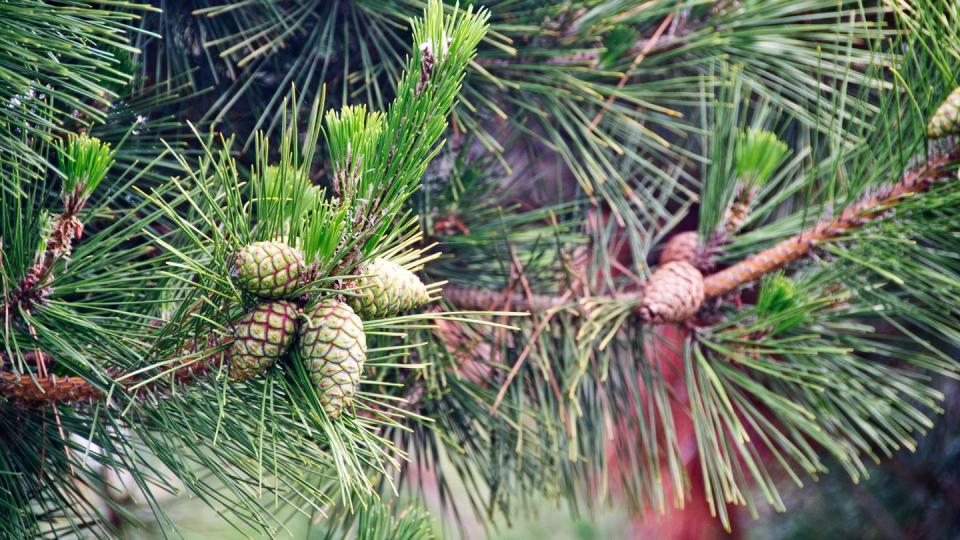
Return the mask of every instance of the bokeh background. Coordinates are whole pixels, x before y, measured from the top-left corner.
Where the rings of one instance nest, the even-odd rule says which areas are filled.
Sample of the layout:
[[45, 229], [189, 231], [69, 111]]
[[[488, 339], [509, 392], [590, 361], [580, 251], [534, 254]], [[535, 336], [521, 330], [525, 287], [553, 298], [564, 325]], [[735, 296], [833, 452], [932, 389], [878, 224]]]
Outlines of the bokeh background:
[[[437, 537], [506, 540], [548, 539], [561, 540], [603, 540], [645, 538], [705, 539], [716, 538], [801, 540], [827, 538], [853, 538], [869, 540], [946, 539], [960, 538], [960, 389], [955, 381], [941, 381], [941, 390], [945, 393], [944, 411], [933, 430], [922, 439], [915, 452], [903, 451], [872, 467], [869, 478], [856, 485], [834, 465], [831, 474], [799, 488], [785, 481], [781, 482], [788, 512], [780, 514], [762, 506], [756, 519], [743, 509], [735, 513], [735, 529], [729, 532], [723, 531], [718, 522], [700, 508], [661, 517], [630, 516], [624, 508], [610, 508], [594, 515], [575, 516], [564, 506], [551, 505], [542, 500], [534, 504], [513, 523], [500, 522], [495, 530], [485, 530], [463, 505], [459, 524], [452, 510], [436, 500], [424, 501], [433, 518]], [[259, 538], [253, 531], [235, 527], [225, 521], [212, 509], [187, 497], [161, 497], [164, 508], [187, 540]], [[170, 533], [151, 521], [149, 511], [130, 500], [130, 508], [143, 520], [142, 527], [126, 527], [125, 538], [140, 540], [166, 539]], [[287, 535], [295, 539], [320, 539], [328, 537], [322, 521], [293, 515], [288, 521]], [[277, 511], [278, 516], [290, 514], [282, 505]], [[419, 501], [407, 500], [411, 506], [418, 506]]]

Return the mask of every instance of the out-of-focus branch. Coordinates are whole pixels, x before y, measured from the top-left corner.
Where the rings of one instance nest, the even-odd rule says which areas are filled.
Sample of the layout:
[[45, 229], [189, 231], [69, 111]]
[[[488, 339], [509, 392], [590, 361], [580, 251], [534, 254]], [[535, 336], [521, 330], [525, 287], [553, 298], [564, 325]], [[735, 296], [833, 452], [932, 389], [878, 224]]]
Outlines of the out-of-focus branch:
[[[960, 148], [955, 148], [950, 152], [930, 160], [921, 167], [905, 174], [899, 182], [883, 188], [851, 205], [835, 218], [822, 220], [810, 228], [715, 273], [705, 276], [703, 280], [704, 300], [720, 297], [809, 255], [818, 244], [833, 239], [882, 216], [904, 198], [927, 190], [947, 173], [948, 167], [960, 161]], [[444, 290], [444, 296], [452, 303], [463, 309], [489, 310], [503, 300], [503, 294], [492, 291], [447, 286]], [[529, 299], [523, 294], [515, 293], [510, 297], [513, 309], [539, 312], [554, 308], [565, 302], [560, 296], [536, 295]], [[612, 297], [593, 298], [600, 301], [635, 300], [639, 305], [643, 298], [642, 292], [620, 294]]]

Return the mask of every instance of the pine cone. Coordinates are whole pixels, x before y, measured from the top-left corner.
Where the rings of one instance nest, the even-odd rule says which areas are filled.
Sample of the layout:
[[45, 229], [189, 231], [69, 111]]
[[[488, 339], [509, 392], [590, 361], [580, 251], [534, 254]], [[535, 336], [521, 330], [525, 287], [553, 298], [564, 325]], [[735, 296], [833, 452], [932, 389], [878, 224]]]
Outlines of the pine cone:
[[928, 125], [927, 132], [928, 137], [934, 139], [943, 137], [950, 134], [960, 134], [960, 87], [957, 87], [937, 109], [930, 121]]
[[660, 255], [659, 264], [663, 265], [669, 262], [682, 261], [695, 265], [698, 258], [699, 234], [695, 231], [689, 231], [673, 235], [666, 243]]
[[243, 380], [261, 373], [273, 364], [286, 353], [296, 336], [298, 311], [296, 305], [287, 301], [273, 301], [258, 305], [242, 317], [237, 323], [234, 330], [235, 339], [230, 348], [230, 376], [235, 380]]
[[366, 341], [361, 320], [347, 304], [328, 298], [308, 313], [307, 323], [302, 327], [300, 345], [303, 358], [307, 363], [311, 381], [319, 392], [321, 403], [331, 419], [339, 418], [345, 407], [351, 404], [357, 389], [366, 355]]
[[675, 261], [660, 266], [650, 277], [645, 289], [642, 303], [639, 312], [644, 321], [657, 324], [684, 321], [696, 314], [705, 298], [703, 276], [694, 266], [687, 262]]
[[416, 275], [398, 264], [386, 259], [379, 258], [361, 268], [360, 273], [365, 275], [355, 281], [354, 286], [357, 289], [349, 301], [354, 310], [365, 318], [371, 318], [388, 316], [417, 307], [430, 301], [426, 287]]
[[296, 289], [306, 269], [302, 253], [298, 250], [282, 242], [274, 241], [270, 242], [258, 242], [245, 246], [236, 254], [233, 272], [243, 288], [256, 295], [269, 298], [288, 298]]

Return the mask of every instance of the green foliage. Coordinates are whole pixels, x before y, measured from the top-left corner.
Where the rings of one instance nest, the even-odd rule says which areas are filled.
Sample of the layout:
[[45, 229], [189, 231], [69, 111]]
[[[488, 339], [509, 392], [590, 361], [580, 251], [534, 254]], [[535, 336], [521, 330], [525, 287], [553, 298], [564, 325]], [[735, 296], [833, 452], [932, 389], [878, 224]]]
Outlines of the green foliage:
[[771, 327], [770, 333], [775, 334], [799, 325], [805, 321], [809, 307], [802, 302], [801, 292], [795, 283], [779, 272], [764, 277], [761, 282], [755, 307], [758, 317], [764, 322]]
[[[828, 0], [722, 3], [703, 0], [645, 3], [617, 0], [573, 4], [514, 1], [490, 2], [491, 30], [468, 72], [461, 95], [464, 106], [454, 111], [456, 126], [475, 135], [475, 142], [501, 158], [513, 150], [509, 143], [520, 135], [540, 142], [523, 148], [532, 162], [547, 156], [560, 161], [588, 198], [608, 202], [618, 222], [629, 226], [634, 259], [644, 259], [655, 238], [679, 218], [673, 207], [689, 202], [697, 176], [676, 164], [701, 162], [698, 146], [700, 85], [717, 86], [714, 67], [720, 58], [739, 66], [743, 87], [806, 128], [851, 139], [874, 108], [867, 98], [840, 89], [884, 87], [871, 73], [889, 63], [889, 57], [873, 44], [887, 36], [881, 8]], [[157, 51], [157, 64], [176, 63], [171, 72], [184, 72], [199, 64], [201, 73], [190, 73], [198, 89], [203, 74], [221, 93], [205, 111], [208, 120], [221, 123], [240, 121], [273, 134], [283, 121], [277, 113], [291, 83], [304, 90], [297, 106], [307, 105], [325, 80], [337, 105], [361, 102], [382, 112], [399, 89], [410, 26], [405, 22], [425, 6], [422, 0], [327, 2], [314, 0], [289, 5], [258, 1], [231, 5], [202, 1], [165, 6], [174, 15], [159, 19], [168, 42], [187, 41], [181, 46]], [[834, 131], [836, 117], [848, 125]], [[647, 41], [662, 26], [659, 39]], [[245, 149], [253, 143], [252, 135], [242, 144]]]
[[[296, 107], [284, 128], [276, 162], [265, 137], [258, 138], [255, 174], [244, 183], [229, 140], [196, 135], [200, 154], [169, 146], [154, 160], [174, 160], [181, 174], [138, 185], [138, 181], [151, 174], [151, 164], [138, 164], [116, 171], [126, 147], [139, 142], [130, 127], [115, 147], [87, 135], [68, 136], [59, 152], [67, 190], [98, 194], [84, 210], [86, 233], [69, 262], [57, 260], [46, 295], [10, 320], [4, 312], [4, 354], [16, 375], [34, 372], [24, 352], [39, 349], [51, 357], [58, 376], [80, 376], [110, 398], [92, 405], [59, 405], [55, 424], [44, 420], [50, 408], [17, 412], [17, 404], [3, 402], [4, 417], [24, 427], [41, 422], [40, 439], [5, 436], [4, 501], [12, 519], [2, 521], [9, 536], [58, 534], [91, 526], [107, 532], [110, 527], [83, 490], [61, 490], [62, 479], [83, 470], [83, 488], [111, 502], [107, 482], [86, 472], [92, 464], [132, 474], [134, 483], [148, 495], [151, 484], [175, 492], [171, 478], [177, 478], [192, 494], [228, 515], [228, 519], [274, 532], [281, 526], [260, 497], [268, 493], [308, 513], [319, 513], [329, 504], [371, 494], [376, 479], [389, 477], [405, 454], [378, 433], [387, 428], [424, 420], [395, 405], [404, 398], [398, 386], [359, 392], [358, 415], [330, 422], [298, 358], [271, 371], [265, 379], [237, 384], [220, 372], [182, 387], [173, 374], [214, 354], [248, 300], [229, 278], [230, 255], [247, 242], [283, 236], [301, 245], [318, 269], [316, 280], [303, 285], [316, 299], [335, 293], [329, 286], [344, 279], [344, 270], [382, 251], [403, 251], [417, 238], [415, 225], [402, 209], [402, 201], [413, 192], [442, 132], [464, 69], [484, 31], [484, 14], [465, 11], [445, 18], [439, 4], [432, 4], [414, 34], [418, 40], [452, 38], [425, 89], [417, 91], [419, 54], [411, 60], [403, 92], [386, 116], [396, 138], [377, 137], [358, 157], [380, 174], [362, 179], [351, 198], [329, 198], [303, 174], [312, 167], [321, 132], [321, 103], [315, 101], [302, 139]], [[16, 191], [3, 191], [2, 247], [3, 299], [10, 299], [33, 262], [37, 241], [49, 232], [42, 217], [49, 180], [28, 160], [11, 164], [11, 172], [37, 173], [18, 182]], [[394, 343], [420, 316], [366, 321], [371, 346], [368, 370], [394, 369], [414, 345]], [[355, 195], [377, 194], [377, 206], [362, 220]], [[396, 522], [415, 534], [421, 530], [414, 517]], [[36, 445], [28, 451], [16, 449], [25, 439]], [[107, 182], [116, 191], [100, 194]], [[409, 364], [401, 369], [417, 370], [423, 365]]]
[[378, 501], [370, 501], [343, 521], [341, 527], [329, 527], [323, 538], [328, 540], [349, 537], [359, 540], [432, 540], [439, 538], [434, 528], [430, 514], [421, 507], [414, 504], [402, 508]]
[[[749, 193], [757, 199], [755, 191], [759, 190], [761, 205], [752, 200], [754, 213], [763, 210], [762, 203], [767, 193], [779, 197], [791, 195], [790, 191], [784, 192], [781, 182], [784, 176], [797, 171], [809, 157], [810, 148], [799, 147], [792, 161], [783, 162], [792, 150], [773, 132], [791, 125], [790, 120], [774, 111], [772, 102], [753, 92], [746, 84], [741, 75], [742, 67], [721, 65], [718, 76], [729, 82], [717, 91], [718, 106], [708, 109], [706, 103], [701, 105], [705, 111], [703, 118], [704, 146], [709, 150], [710, 162], [704, 167], [702, 197], [699, 212], [698, 231], [702, 238], [710, 238], [723, 226], [726, 211], [740, 194]], [[803, 131], [802, 137], [809, 137], [808, 132]]]
[[[803, 485], [827, 472], [827, 456], [856, 481], [864, 477], [869, 463], [910, 447], [932, 424], [941, 396], [929, 377], [957, 377], [958, 365], [944, 351], [957, 346], [956, 303], [956, 234], [947, 231], [947, 221], [956, 220], [955, 184], [945, 180], [937, 189], [913, 197], [893, 212], [822, 246], [815, 255], [762, 282], [756, 297], [750, 287], [737, 296], [744, 305], [727, 300], [677, 343], [640, 324], [632, 314], [636, 278], [611, 262], [626, 244], [636, 246], [635, 266], [642, 270], [653, 250], [612, 223], [592, 224], [581, 214], [565, 225], [587, 231], [594, 247], [588, 278], [593, 295], [622, 294], [559, 303], [556, 309], [534, 314], [519, 336], [475, 336], [493, 358], [492, 386], [436, 377], [445, 410], [469, 411], [469, 419], [452, 417], [447, 431], [457, 435], [448, 448], [473, 450], [470, 440], [483, 436], [479, 449], [494, 454], [468, 475], [477, 485], [470, 499], [478, 513], [514, 512], [530, 489], [566, 494], [573, 510], [586, 512], [605, 495], [606, 482], [622, 482], [623, 495], [639, 507], [666, 512], [676, 500], [701, 487], [722, 523], [730, 523], [730, 505], [741, 505], [755, 513], [762, 500], [781, 511], [786, 509], [778, 488], [778, 477]], [[874, 69], [835, 71], [837, 90], [818, 89], [813, 98], [824, 106], [783, 107], [791, 91], [773, 93], [750, 80], [758, 65], [778, 56], [755, 54], [745, 63], [713, 64], [699, 76], [700, 103], [682, 109], [700, 124], [696, 183], [701, 187], [699, 231], [705, 239], [717, 230], [743, 176], [759, 180], [747, 225], [716, 255], [721, 265], [736, 262], [789, 237], [898, 181], [903, 174], [951, 149], [950, 144], [928, 145], [924, 135], [926, 119], [958, 77], [956, 70], [942, 71], [932, 59], [951, 57], [953, 26], [931, 22], [950, 8], [931, 2], [914, 13], [900, 13], [906, 26], [926, 21], [922, 31], [879, 42], [869, 52], [846, 49], [843, 54], [865, 54], [890, 68], [886, 74]], [[527, 261], [560, 261], [547, 232], [538, 230], [540, 242], [522, 242], [526, 227], [506, 226], [503, 253], [482, 276], [464, 278], [462, 266], [435, 267], [445, 279], [488, 283], [495, 290], [512, 285], [521, 298], [527, 294], [516, 280], [518, 258], [534, 293], [569, 292], [569, 283]], [[473, 245], [492, 251], [476, 230], [484, 220], [462, 201], [488, 197], [482, 183], [466, 183], [478, 175], [457, 163], [431, 209], [440, 216], [452, 211], [469, 224], [470, 232], [447, 233], [454, 255], [478, 264]], [[680, 414], [691, 417], [697, 451], [693, 466], [704, 472], [703, 484], [692, 487], [685, 468]], [[782, 14], [794, 7], [774, 2], [743, 3], [722, 17]], [[662, 220], [635, 212], [650, 230], [669, 229], [686, 209], [680, 190], [671, 192], [681, 200], [678, 211]], [[488, 217], [485, 226], [495, 228], [524, 214]], [[668, 50], [659, 55], [678, 63], [681, 53]], [[646, 211], [661, 201], [645, 194]], [[482, 404], [495, 401], [500, 407], [491, 415]]]
[[[28, 134], [50, 143], [64, 132], [63, 122], [67, 120], [79, 126], [102, 122], [107, 118], [106, 110], [118, 96], [116, 88], [131, 79], [117, 54], [135, 50], [123, 36], [129, 26], [148, 5], [129, 2], [94, 2], [86, 4], [53, 6], [38, 0], [18, 0], [0, 5], [0, 80], [4, 81], [0, 87], [3, 103], [0, 112], [0, 162], [10, 166], [15, 156], [23, 156], [31, 166], [41, 169], [47, 166]], [[13, 190], [16, 183], [5, 176], [0, 176], [0, 187]]]

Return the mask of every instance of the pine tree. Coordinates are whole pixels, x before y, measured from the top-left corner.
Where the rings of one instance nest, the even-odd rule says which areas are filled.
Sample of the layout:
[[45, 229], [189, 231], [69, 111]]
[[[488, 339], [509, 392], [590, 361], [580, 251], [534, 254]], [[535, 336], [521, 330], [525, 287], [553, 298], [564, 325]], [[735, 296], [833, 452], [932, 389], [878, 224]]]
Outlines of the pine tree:
[[[234, 525], [276, 537], [291, 519], [318, 521], [328, 537], [423, 538], [436, 535], [427, 517], [402, 501], [434, 492], [460, 516], [470, 509], [487, 528], [517, 518], [534, 496], [563, 501], [576, 513], [622, 500], [647, 517], [702, 500], [724, 528], [735, 526], [734, 507], [786, 509], [780, 488], [838, 469], [856, 481], [869, 475], [868, 463], [914, 447], [941, 410], [941, 379], [960, 376], [953, 352], [960, 343], [960, 159], [955, 92], [960, 82], [960, 9], [952, 1], [634, 0], [452, 2], [424, 0], [122, 2], [18, 0], [0, 4], [0, 275], [3, 342], [0, 363], [0, 538], [103, 537], [143, 524], [127, 500], [138, 499], [164, 531], [176, 530], [157, 499], [160, 492], [189, 493]], [[435, 483], [418, 482], [416, 471], [432, 471]]]

